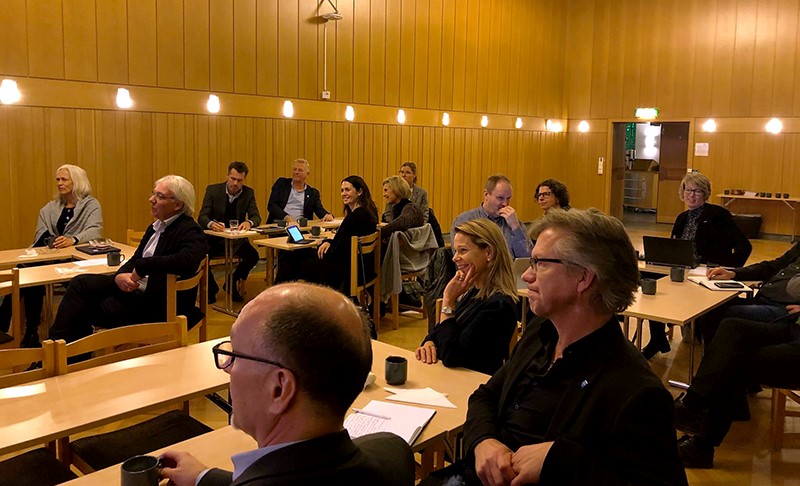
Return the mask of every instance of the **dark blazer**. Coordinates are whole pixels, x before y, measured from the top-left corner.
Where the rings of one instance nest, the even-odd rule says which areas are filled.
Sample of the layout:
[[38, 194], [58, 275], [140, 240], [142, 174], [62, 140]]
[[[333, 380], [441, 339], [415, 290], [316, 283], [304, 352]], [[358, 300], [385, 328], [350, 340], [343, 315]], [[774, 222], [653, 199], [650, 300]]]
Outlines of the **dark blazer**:
[[[555, 441], [546, 457], [541, 474], [540, 484], [589, 484], [604, 485], [615, 484], [686, 485], [687, 481], [683, 467], [678, 459], [673, 400], [640, 352], [625, 339], [615, 317], [598, 331], [596, 345], [591, 346], [583, 366], [577, 366], [551, 419], [544, 440]], [[510, 360], [484, 385], [470, 397], [464, 435], [464, 443], [468, 452], [466, 465], [474, 478], [474, 447], [486, 438], [500, 439], [504, 412], [509, 407], [510, 393], [523, 377], [536, 351], [542, 347], [541, 334], [556, 331], [549, 321], [529, 325]]]
[[321, 484], [327, 485], [384, 486], [413, 486], [415, 477], [415, 471], [413, 454], [408, 444], [398, 436], [388, 433], [373, 434], [350, 440], [347, 430], [339, 432], [284, 447], [268, 454], [255, 462], [240, 475], [236, 481], [232, 481], [232, 473], [218, 469], [212, 469], [205, 474], [200, 482], [199, 486], [235, 486], [244, 485], [299, 486]]
[[[130, 273], [135, 269], [138, 275], [148, 277], [145, 294], [160, 311], [166, 312], [166, 274], [174, 274], [184, 278], [194, 275], [201, 261], [207, 255], [206, 235], [190, 215], [181, 214], [166, 228], [160, 237], [153, 256], [148, 258], [141, 256], [154, 232], [152, 223], [147, 229], [135, 253], [120, 268], [117, 273]], [[179, 292], [177, 299], [177, 314], [187, 315], [195, 306], [197, 288]]]
[[486, 299], [477, 299], [477, 289], [472, 289], [456, 304], [455, 315], [437, 324], [422, 342], [432, 341], [437, 349], [437, 355], [446, 367], [463, 367], [491, 375], [497, 371], [508, 356], [509, 343], [517, 322], [515, 305], [512, 298], [499, 292]]
[[[228, 221], [224, 221], [228, 196], [225, 182], [221, 183], [209, 185], [206, 190], [201, 209], [197, 219], [199, 224], [203, 229], [207, 229], [210, 221], [217, 221], [222, 223], [227, 226]], [[235, 199], [237, 219], [241, 222], [249, 219], [254, 227], [261, 224], [261, 218], [257, 205], [254, 191], [251, 187], [243, 186], [241, 194]]]
[[[724, 266], [736, 267], [744, 265], [752, 250], [752, 246], [748, 239], [735, 223], [729, 211], [721, 206], [705, 203], [697, 222], [697, 228], [695, 236], [695, 244], [699, 258], [699, 263], [714, 263]], [[678, 214], [672, 230], [672, 238], [681, 238], [688, 216], [688, 210]]]
[[[284, 210], [289, 198], [290, 193], [292, 189], [292, 178], [278, 178], [273, 185], [271, 191], [268, 203], [268, 224], [276, 220], [283, 219], [288, 215]], [[305, 192], [305, 198], [303, 210], [303, 216], [308, 219], [313, 219], [314, 215], [320, 218], [324, 217], [328, 212], [322, 205], [319, 191], [307, 184]]]

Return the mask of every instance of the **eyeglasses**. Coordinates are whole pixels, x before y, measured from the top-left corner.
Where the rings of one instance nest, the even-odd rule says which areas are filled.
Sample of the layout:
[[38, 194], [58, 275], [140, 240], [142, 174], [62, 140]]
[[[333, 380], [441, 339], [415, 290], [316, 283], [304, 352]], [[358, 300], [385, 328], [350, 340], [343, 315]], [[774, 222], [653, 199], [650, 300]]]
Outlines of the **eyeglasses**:
[[703, 193], [703, 191], [699, 189], [684, 189], [684, 194], [702, 195]]
[[533, 269], [534, 273], [538, 273], [538, 265], [540, 262], [562, 264], [569, 265], [573, 263], [564, 260], [552, 258], [542, 258], [534, 257], [529, 259], [529, 266]]
[[168, 196], [159, 192], [151, 191], [151, 197], [155, 197], [160, 201], [171, 199], [175, 199], [175, 197], [173, 196]]
[[214, 356], [216, 368], [224, 370], [232, 365], [236, 358], [244, 359], [268, 364], [291, 371], [297, 375], [295, 371], [285, 366], [279, 362], [259, 357], [252, 356], [234, 352], [232, 349], [232, 345], [231, 341], [224, 341], [219, 343], [212, 348], [212, 352]]
[[538, 199], [544, 197], [546, 198], [552, 196], [552, 192], [544, 191], [546, 192], [542, 192], [535, 194], [535, 198]]

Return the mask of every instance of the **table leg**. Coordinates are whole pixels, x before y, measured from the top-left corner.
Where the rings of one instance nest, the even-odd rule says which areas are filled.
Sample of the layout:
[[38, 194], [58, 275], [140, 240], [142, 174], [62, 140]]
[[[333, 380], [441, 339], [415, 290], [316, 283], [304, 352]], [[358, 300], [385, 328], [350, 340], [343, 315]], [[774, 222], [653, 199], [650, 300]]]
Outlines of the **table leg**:
[[623, 330], [625, 337], [626, 340], [629, 339], [630, 323], [630, 317], [628, 316], [623, 316]]
[[268, 288], [272, 286], [274, 281], [274, 270], [275, 254], [276, 250], [270, 247], [266, 247], [265, 270], [265, 279], [266, 287]]
[[636, 318], [636, 346], [639, 351], [643, 350], [642, 349], [642, 339], [643, 323], [644, 319]]
[[685, 390], [689, 388], [692, 382], [695, 367], [694, 366], [695, 341], [694, 326], [694, 319], [688, 323], [689, 329], [689, 336], [691, 336], [690, 345], [690, 358], [689, 373], [688, 382], [683, 382], [676, 380], [668, 380], [669, 385], [678, 388]]
[[225, 292], [225, 307], [214, 305], [213, 308], [218, 311], [236, 317], [240, 314], [234, 310], [232, 304], [233, 280], [233, 244], [234, 240], [226, 238], [222, 241], [224, 241], [225, 278], [225, 288], [227, 289]]

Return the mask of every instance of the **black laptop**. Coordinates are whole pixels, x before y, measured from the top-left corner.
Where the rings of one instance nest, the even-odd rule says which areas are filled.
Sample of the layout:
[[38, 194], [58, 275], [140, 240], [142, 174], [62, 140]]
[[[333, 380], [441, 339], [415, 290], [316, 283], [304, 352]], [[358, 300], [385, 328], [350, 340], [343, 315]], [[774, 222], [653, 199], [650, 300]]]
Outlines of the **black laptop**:
[[76, 251], [77, 250], [90, 255], [96, 255], [105, 254], [113, 252], [120, 252], [122, 249], [109, 245], [102, 245], [98, 246], [86, 245], [81, 246], [76, 246]]
[[648, 264], [675, 267], [693, 268], [697, 266], [695, 259], [691, 240], [687, 240], [650, 236], [643, 236], [643, 242], [645, 257], [645, 262]]
[[287, 242], [294, 244], [305, 244], [312, 243], [315, 241], [308, 239], [304, 239], [302, 233], [297, 225], [291, 225], [286, 227], [286, 231], [288, 234]]

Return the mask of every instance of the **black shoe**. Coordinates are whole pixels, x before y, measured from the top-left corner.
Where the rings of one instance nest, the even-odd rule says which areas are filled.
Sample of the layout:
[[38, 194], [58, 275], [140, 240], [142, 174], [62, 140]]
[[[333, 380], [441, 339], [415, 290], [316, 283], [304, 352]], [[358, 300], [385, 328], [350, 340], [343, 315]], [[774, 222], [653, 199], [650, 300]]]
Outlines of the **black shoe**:
[[31, 329], [26, 330], [21, 343], [21, 348], [42, 348], [40, 341], [38, 333], [38, 325], [37, 328]]
[[685, 468], [709, 469], [713, 468], [714, 453], [715, 453], [713, 446], [705, 443], [700, 437], [689, 435], [683, 435], [678, 441], [678, 456]]
[[43, 368], [42, 367], [42, 363], [41, 361], [37, 361], [37, 362], [30, 363], [32, 364], [24, 371], [31, 371], [35, 370]]
[[737, 399], [732, 403], [731, 412], [731, 419], [735, 421], [749, 421], [751, 417], [747, 395], [743, 395], [738, 399]]
[[[231, 294], [232, 301], [237, 302], [244, 302], [244, 298], [239, 291], [238, 288], [240, 286], [239, 282], [243, 282], [240, 280], [238, 281], [234, 281], [233, 290], [230, 294]], [[223, 286], [223, 290], [227, 292], [228, 290], [227, 285], [227, 281]]]
[[669, 342], [666, 337], [664, 333], [658, 334], [662, 337], [656, 337], [657, 335], [653, 335], [647, 345], [642, 349], [642, 353], [646, 359], [651, 360], [657, 353], [667, 353], [671, 351], [671, 347]]
[[706, 431], [706, 412], [696, 412], [688, 408], [682, 401], [684, 394], [681, 394], [675, 401], [675, 427], [679, 430], [694, 435], [703, 435]]
[[4, 331], [0, 331], [0, 345], [3, 344], [13, 341], [14, 338], [5, 332]]
[[385, 302], [380, 302], [379, 313], [380, 313], [380, 317], [385, 317], [388, 311], [388, 304]]

